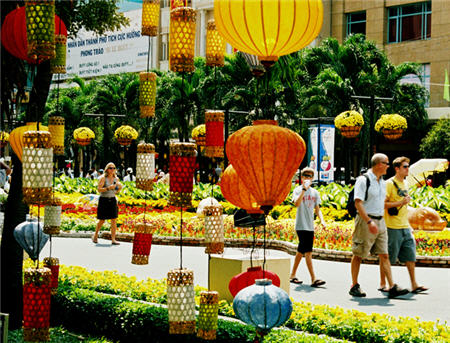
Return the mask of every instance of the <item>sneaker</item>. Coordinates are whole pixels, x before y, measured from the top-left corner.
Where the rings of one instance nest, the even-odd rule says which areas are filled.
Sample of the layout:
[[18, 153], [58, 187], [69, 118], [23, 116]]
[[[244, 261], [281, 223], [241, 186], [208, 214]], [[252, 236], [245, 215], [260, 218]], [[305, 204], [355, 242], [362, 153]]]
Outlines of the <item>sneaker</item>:
[[394, 284], [392, 288], [389, 290], [388, 295], [389, 298], [395, 298], [399, 296], [404, 295], [410, 292], [406, 289], [399, 288], [397, 284]]
[[365, 297], [366, 295], [366, 293], [362, 292], [362, 291], [359, 284], [357, 283], [350, 289], [349, 293], [351, 296], [358, 297]]

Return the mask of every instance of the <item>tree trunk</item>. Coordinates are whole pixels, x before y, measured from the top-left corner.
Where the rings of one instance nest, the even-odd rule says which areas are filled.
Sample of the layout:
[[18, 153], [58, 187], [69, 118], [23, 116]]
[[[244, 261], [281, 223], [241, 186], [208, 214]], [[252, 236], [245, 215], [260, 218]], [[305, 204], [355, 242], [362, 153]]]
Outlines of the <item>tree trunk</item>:
[[23, 203], [22, 184], [22, 164], [16, 155], [12, 153], [12, 160], [14, 167], [14, 172], [11, 178], [11, 185], [5, 208], [5, 217], [1, 243], [1, 302], [1, 312], [10, 314], [9, 327], [12, 330], [21, 328], [22, 324], [23, 297], [22, 288], [23, 250], [14, 238], [13, 233], [16, 226], [24, 221], [28, 212], [28, 206]]

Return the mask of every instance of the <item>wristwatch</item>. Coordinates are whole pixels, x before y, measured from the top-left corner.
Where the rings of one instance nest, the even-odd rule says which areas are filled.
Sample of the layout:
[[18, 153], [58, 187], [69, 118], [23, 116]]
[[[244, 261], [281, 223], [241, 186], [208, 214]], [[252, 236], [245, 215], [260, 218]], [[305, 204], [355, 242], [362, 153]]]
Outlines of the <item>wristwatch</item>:
[[371, 218], [368, 222], [367, 220], [367, 225], [369, 225], [372, 221], [372, 220]]

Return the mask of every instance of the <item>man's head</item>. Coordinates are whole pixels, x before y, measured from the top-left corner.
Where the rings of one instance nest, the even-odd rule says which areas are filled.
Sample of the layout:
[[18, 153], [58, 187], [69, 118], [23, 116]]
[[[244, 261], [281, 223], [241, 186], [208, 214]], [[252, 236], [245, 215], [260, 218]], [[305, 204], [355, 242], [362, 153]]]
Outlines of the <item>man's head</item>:
[[393, 166], [395, 170], [396, 175], [400, 177], [401, 178], [405, 178], [409, 173], [409, 167], [410, 159], [406, 157], [402, 156], [403, 157], [397, 157], [393, 162]]
[[314, 170], [311, 168], [307, 167], [301, 170], [301, 178], [302, 180], [309, 179], [311, 180], [314, 176]]
[[128, 174], [132, 174], [133, 172], [133, 170], [130, 166], [129, 169], [128, 167], [126, 171], [127, 173]]
[[387, 170], [389, 167], [389, 160], [387, 156], [387, 155], [381, 153], [378, 153], [374, 154], [371, 160], [371, 165], [373, 173], [377, 176], [381, 176], [386, 174]]

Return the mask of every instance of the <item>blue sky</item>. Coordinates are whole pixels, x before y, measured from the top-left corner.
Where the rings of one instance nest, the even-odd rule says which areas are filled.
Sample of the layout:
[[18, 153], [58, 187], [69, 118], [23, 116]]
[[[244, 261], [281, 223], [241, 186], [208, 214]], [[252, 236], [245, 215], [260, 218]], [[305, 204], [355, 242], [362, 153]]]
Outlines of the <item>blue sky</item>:
[[142, 0], [120, 0], [117, 4], [119, 7], [119, 11], [121, 12], [125, 12], [133, 10], [141, 9], [142, 7]]

